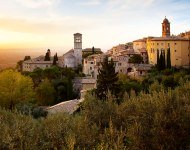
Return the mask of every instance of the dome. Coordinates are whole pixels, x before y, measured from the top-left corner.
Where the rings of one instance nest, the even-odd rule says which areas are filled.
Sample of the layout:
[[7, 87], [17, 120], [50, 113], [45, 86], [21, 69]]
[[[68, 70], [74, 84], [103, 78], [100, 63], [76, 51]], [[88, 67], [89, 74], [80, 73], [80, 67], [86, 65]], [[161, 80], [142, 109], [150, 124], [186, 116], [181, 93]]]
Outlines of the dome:
[[165, 16], [165, 20], [164, 18], [163, 23], [169, 23], [169, 21]]

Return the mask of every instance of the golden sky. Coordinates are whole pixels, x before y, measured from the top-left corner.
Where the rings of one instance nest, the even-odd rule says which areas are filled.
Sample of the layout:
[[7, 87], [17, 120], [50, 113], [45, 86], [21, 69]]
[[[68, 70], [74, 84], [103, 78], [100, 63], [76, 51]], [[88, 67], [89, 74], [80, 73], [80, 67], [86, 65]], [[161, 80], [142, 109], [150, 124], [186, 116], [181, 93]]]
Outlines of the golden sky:
[[0, 51], [7, 49], [26, 49], [24, 50], [32, 49], [41, 50], [43, 53], [48, 47], [56, 51], [63, 53], [72, 48], [73, 48], [73, 34], [79, 32], [83, 34], [83, 48], [91, 47], [95, 46], [106, 50], [117, 44], [124, 43], [148, 36], [161, 36], [161, 23], [165, 16], [171, 21], [171, 33], [176, 34], [186, 31], [190, 29], [190, 1], [186, 0], [177, 1], [175, 0], [0, 0], [1, 3], [0, 8]]

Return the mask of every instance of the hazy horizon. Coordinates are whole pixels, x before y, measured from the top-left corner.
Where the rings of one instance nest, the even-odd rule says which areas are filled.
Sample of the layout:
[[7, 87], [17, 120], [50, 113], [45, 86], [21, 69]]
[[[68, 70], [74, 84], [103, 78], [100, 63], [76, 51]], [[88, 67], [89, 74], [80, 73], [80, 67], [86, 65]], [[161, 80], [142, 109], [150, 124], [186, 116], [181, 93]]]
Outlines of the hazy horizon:
[[[162, 29], [161, 24], [166, 15], [171, 23], [171, 34], [177, 35], [177, 34], [190, 30], [190, 1], [184, 0], [176, 1], [178, 0], [13, 0], [5, 1], [1, 0], [0, 11], [0, 64], [8, 62], [3, 62], [4, 58], [3, 53], [6, 54], [6, 58], [10, 58], [10, 62], [18, 60], [26, 55], [35, 56], [44, 55], [47, 49], [51, 49], [52, 53], [53, 54], [57, 52], [59, 56], [62, 55], [69, 50], [73, 48], [73, 34], [77, 32], [83, 34], [83, 48], [90, 48], [92, 47], [101, 48], [104, 52], [119, 44], [123, 44], [138, 39], [149, 36], [161, 36]], [[10, 55], [15, 54], [15, 57]]]

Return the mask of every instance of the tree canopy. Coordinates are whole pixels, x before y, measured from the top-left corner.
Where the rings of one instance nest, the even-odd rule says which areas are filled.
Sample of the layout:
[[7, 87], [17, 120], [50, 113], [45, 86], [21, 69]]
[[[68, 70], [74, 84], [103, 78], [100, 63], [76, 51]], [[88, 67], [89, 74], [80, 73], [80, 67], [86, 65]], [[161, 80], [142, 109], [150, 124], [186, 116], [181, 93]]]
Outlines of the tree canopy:
[[98, 70], [99, 74], [97, 78], [97, 85], [96, 94], [99, 99], [104, 99], [104, 101], [107, 97], [108, 92], [109, 90], [112, 94], [116, 94], [115, 93], [117, 87], [116, 84], [118, 80], [118, 76], [116, 75], [119, 74], [115, 72], [115, 66], [113, 60], [109, 61], [107, 55], [101, 65], [103, 66]]
[[143, 62], [143, 59], [141, 55], [140, 54], [136, 54], [134, 55], [129, 59], [129, 63], [139, 64]]
[[13, 70], [6, 70], [2, 72], [0, 72], [0, 105], [10, 109], [14, 109], [12, 108], [18, 103], [23, 102], [30, 101], [34, 100], [35, 96], [34, 92], [33, 91], [33, 83], [31, 78], [21, 75], [22, 74]]

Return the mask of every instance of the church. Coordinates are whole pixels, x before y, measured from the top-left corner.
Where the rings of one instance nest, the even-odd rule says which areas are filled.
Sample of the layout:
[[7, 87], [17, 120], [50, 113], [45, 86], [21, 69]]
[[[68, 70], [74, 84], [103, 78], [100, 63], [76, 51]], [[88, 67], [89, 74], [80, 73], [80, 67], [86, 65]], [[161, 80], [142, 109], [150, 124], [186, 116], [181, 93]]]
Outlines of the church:
[[[57, 65], [60, 67], [76, 68], [78, 65], [82, 65], [82, 34], [78, 33], [75, 33], [74, 36], [74, 49], [72, 49], [67, 52], [62, 56], [58, 57]], [[47, 55], [49, 55], [50, 60], [45, 60], [45, 56], [40, 56], [36, 58], [24, 61], [22, 64], [22, 71], [26, 71], [31, 72], [38, 68], [43, 69], [50, 68], [52, 66], [53, 62], [53, 56], [52, 58], [51, 53], [49, 49], [46, 54]]]
[[180, 67], [189, 68], [190, 64], [190, 32], [183, 33], [176, 36], [172, 35], [171, 34], [170, 27], [170, 23], [166, 16], [161, 25], [162, 29], [162, 36], [160, 37], [148, 37], [146, 43], [147, 51], [148, 55], [149, 63], [155, 65], [157, 62], [157, 55], [158, 51], [160, 54], [162, 50], [166, 55], [167, 53], [168, 48], [170, 48], [171, 61], [171, 65], [174, 67]]

